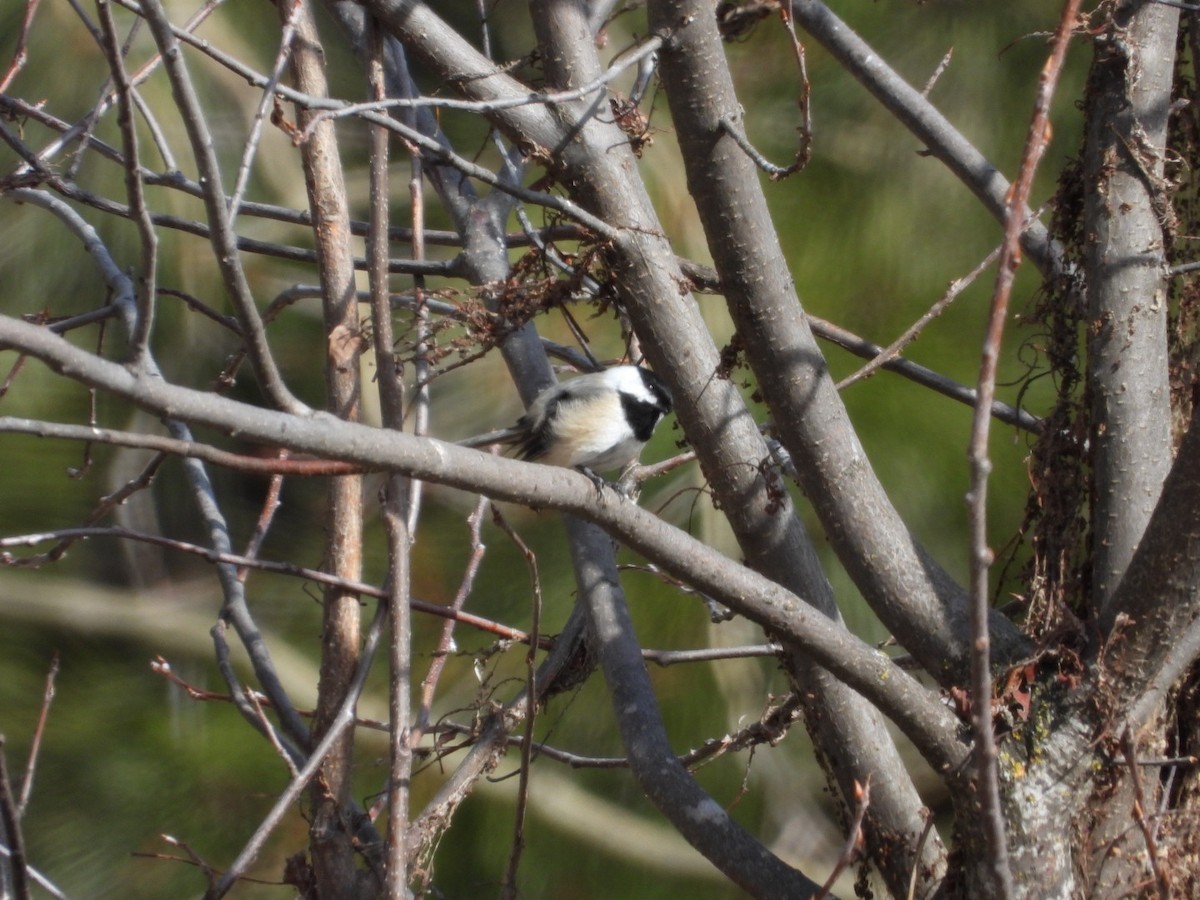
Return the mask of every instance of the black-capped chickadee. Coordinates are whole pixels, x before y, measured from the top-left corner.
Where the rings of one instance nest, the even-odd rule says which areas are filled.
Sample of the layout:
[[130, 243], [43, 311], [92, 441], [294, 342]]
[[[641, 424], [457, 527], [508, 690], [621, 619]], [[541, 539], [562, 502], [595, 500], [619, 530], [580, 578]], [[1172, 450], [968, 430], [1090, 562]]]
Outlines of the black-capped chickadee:
[[548, 388], [538, 395], [514, 427], [461, 441], [463, 446], [476, 447], [497, 443], [515, 445], [519, 458], [551, 465], [578, 468], [589, 473], [624, 468], [636, 460], [658, 424], [672, 409], [672, 398], [664, 383], [650, 371], [635, 365], [621, 365], [598, 372], [581, 375]]

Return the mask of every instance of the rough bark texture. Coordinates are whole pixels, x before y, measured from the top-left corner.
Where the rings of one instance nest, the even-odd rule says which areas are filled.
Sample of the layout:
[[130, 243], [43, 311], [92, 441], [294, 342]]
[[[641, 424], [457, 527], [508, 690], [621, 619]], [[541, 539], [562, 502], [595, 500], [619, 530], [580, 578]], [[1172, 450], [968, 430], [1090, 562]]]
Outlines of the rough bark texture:
[[[799, 594], [827, 615], [837, 617], [832, 592], [787, 495], [756, 465], [769, 454], [733, 386], [701, 375], [715, 370], [719, 355], [689, 297], [679, 291], [682, 279], [649, 201], [639, 181], [628, 176], [636, 171], [634, 157], [618, 129], [580, 104], [570, 111], [582, 125], [564, 115], [566, 133], [573, 134], [570, 151], [562, 154], [561, 176], [572, 186], [572, 195], [591, 211], [610, 222], [632, 226], [613, 258], [617, 285], [648, 355], [667, 378], [676, 377], [675, 394], [681, 417], [699, 419], [690, 430], [704, 468], [749, 564]], [[806, 702], [806, 720], [844, 802], [871, 776], [878, 789], [866, 831], [872, 857], [896, 888], [905, 884], [916, 863], [911, 852], [924, 825], [919, 814], [922, 805], [879, 716], [853, 692], [816, 667], [801, 654], [788, 653], [787, 663]], [[588, 29], [585, 3], [536, 3], [534, 16], [552, 84], [561, 89], [589, 82], [600, 73], [595, 53], [584, 54]], [[944, 848], [933, 834], [917, 867], [923, 875], [939, 878], [944, 869]], [[697, 335], [696, 341], [682, 342], [669, 338], [683, 331]], [[676, 804], [689, 805], [681, 793], [675, 793]], [[671, 797], [664, 785], [661, 802]], [[691, 371], [699, 377], [682, 378]]]
[[1095, 486], [1093, 579], [1095, 596], [1103, 604], [1112, 595], [1138, 543], [1156, 503], [1171, 460], [1171, 417], [1168, 373], [1166, 251], [1169, 199], [1163, 178], [1167, 128], [1179, 10], [1164, 4], [1123, 4], [1096, 42], [1086, 108], [1088, 124], [1084, 157], [1085, 220], [1088, 228], [1085, 264], [1091, 331], [1089, 369], [1092, 398]]
[[[725, 66], [717, 24], [702, 2], [659, 2], [650, 5], [651, 24], [665, 34], [674, 23], [688, 22], [667, 40], [660, 55], [662, 74], [689, 180], [731, 312], [742, 337], [759, 350], [747, 358], [777, 414], [778, 427], [839, 554], [885, 621], [920, 640], [904, 642], [919, 656], [939, 659], [930, 669], [957, 668], [946, 648], [966, 646], [953, 631], [961, 590], [921, 552], [902, 525], [870, 469], [803, 315], [781, 248], [774, 238], [756, 167], [719, 125], [721, 117], [738, 118], [740, 108]], [[945, 873], [944, 847], [935, 833], [915, 855], [924, 826], [921, 802], [874, 710], [800, 653], [787, 656], [788, 669], [806, 702], [806, 722], [822, 761], [845, 803], [870, 776], [873, 795], [865, 829], [870, 855], [894, 893], [906, 892], [913, 871], [922, 895]], [[828, 616], [838, 618], [836, 600], [787, 495], [764, 480], [761, 489], [778, 510], [762, 516], [759, 505], [722, 503], [749, 564], [802, 596]], [[913, 574], [911, 583], [887, 583], [881, 572]], [[879, 565], [892, 552], [908, 557], [909, 564]], [[879, 555], [869, 559], [862, 551], [869, 544]], [[1007, 622], [1005, 634], [1016, 635]]]
[[[358, 421], [360, 394], [358, 359], [362, 349], [350, 233], [349, 210], [333, 123], [327, 120], [317, 125], [301, 150], [323, 289], [322, 304], [327, 342], [325, 364], [327, 410], [340, 419]], [[354, 730], [349, 728], [328, 756], [313, 784], [309, 842], [317, 894], [323, 900], [351, 900], [358, 896], [358, 877], [353, 837], [355, 829], [352, 781]], [[318, 698], [314, 716], [314, 740], [319, 740], [344, 701], [357, 668], [361, 636], [359, 596], [333, 586], [325, 591]], [[361, 475], [331, 477], [328, 495], [328, 527], [325, 553], [327, 570], [345, 580], [358, 582], [362, 574], [363, 485]], [[295, 6], [296, 33], [290, 64], [297, 88], [315, 96], [327, 95], [324, 56], [310, 6], [303, 0]], [[305, 128], [315, 115], [310, 109], [297, 114], [298, 127]]]

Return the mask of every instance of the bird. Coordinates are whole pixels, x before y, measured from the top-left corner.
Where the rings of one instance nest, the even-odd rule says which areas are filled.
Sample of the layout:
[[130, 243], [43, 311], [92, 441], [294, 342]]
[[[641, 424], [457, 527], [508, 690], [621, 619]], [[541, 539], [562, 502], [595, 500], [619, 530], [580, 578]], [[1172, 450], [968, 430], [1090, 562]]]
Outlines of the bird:
[[637, 365], [621, 365], [575, 377], [551, 386], [539, 393], [526, 412], [512, 427], [461, 441], [462, 446], [479, 447], [498, 443], [514, 446], [519, 459], [581, 470], [596, 482], [595, 473], [627, 468], [636, 461], [660, 421], [671, 412], [673, 405], [669, 389], [654, 373]]

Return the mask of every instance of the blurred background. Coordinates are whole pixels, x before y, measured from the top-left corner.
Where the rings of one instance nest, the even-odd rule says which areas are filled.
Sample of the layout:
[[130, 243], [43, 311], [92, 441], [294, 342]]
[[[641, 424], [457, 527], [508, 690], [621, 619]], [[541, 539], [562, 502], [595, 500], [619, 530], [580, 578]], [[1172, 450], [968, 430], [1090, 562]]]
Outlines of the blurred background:
[[[170, 834], [218, 869], [231, 862], [288, 779], [276, 754], [226, 703], [193, 701], [149, 667], [159, 655], [189, 684], [222, 692], [209, 633], [222, 602], [212, 569], [200, 559], [164, 548], [102, 539], [74, 544], [63, 559], [39, 569], [0, 567], [0, 728], [13, 778], [23, 773], [52, 658], [61, 662], [24, 828], [30, 861], [72, 898], [199, 897], [204, 877], [161, 837]], [[766, 189], [805, 309], [879, 344], [888, 344], [999, 243], [1000, 228], [965, 189], [820, 48], [803, 36], [812, 90], [814, 153], [807, 170]], [[1032, 1], [1001, 3], [882, 1], [833, 5], [911, 84], [921, 88], [950, 55], [929, 97], [1004, 174], [1015, 173], [1057, 10]], [[624, 769], [574, 768], [543, 757], [534, 768], [521, 889], [526, 897], [717, 899], [740, 895], [660, 820]], [[965, 579], [968, 409], [886, 372], [843, 393], [872, 463], [911, 529], [949, 571]], [[831, 868], [843, 841], [826, 788], [799, 723], [779, 746], [722, 757], [698, 771], [700, 782], [756, 834], [816, 878]], [[99, 500], [141, 474], [150, 454], [4, 435], [0, 437], [0, 536], [79, 525]], [[105, 304], [105, 286], [76, 239], [46, 212], [0, 199], [0, 312], [67, 316]], [[680, 754], [754, 722], [788, 684], [768, 657], [651, 669], [671, 738]], [[38, 7], [25, 66], [7, 92], [72, 123], [89, 113], [108, 75], [102, 53], [68, 3]], [[434, 884], [445, 898], [493, 896], [512, 844], [516, 758], [511, 756], [459, 811], [434, 860]], [[772, 160], [785, 164], [795, 152], [797, 75], [789, 38], [774, 17], [728, 48], [753, 143]], [[250, 602], [294, 702], [309, 709], [315, 698], [321, 593], [301, 580], [257, 572], [250, 575]], [[624, 579], [640, 640], [651, 649], [762, 643], [760, 631], [742, 620], [713, 625], [702, 603], [634, 569]], [[434, 713], [467, 724], [483, 699], [509, 700], [519, 689], [524, 652], [460, 625]], [[458, 590], [471, 549], [467, 520], [476, 498], [431, 487], [417, 534], [414, 595], [447, 604]], [[435, 381], [433, 435], [451, 439], [509, 424], [521, 407], [494, 353]], [[641, 167], [678, 253], [704, 264], [710, 259], [685, 187], [664, 98], [652, 89], [645, 104], [653, 126]], [[238, 345], [230, 333], [168, 296], [160, 301], [154, 352], [171, 380], [206, 388]], [[910, 346], [906, 356], [968, 385], [977, 378], [982, 327], [995, 273], [990, 269]], [[0, 414], [81, 423], [94, 401], [98, 422], [120, 428], [155, 428], [145, 417], [57, 378], [31, 362], [0, 397]], [[992, 441], [991, 531], [1000, 600], [1008, 599], [1002, 576], [1020, 571], [1022, 554], [1005, 555], [1023, 520], [1028, 436], [996, 423]], [[485, 517], [483, 563], [466, 608], [516, 628], [529, 628], [531, 588], [525, 563], [514, 544]], [[555, 747], [595, 758], [622, 753], [599, 676], [552, 704], [539, 720], [538, 735]], [[188, 52], [231, 182], [260, 94], [210, 60]], [[503, 514], [537, 553], [546, 632], [559, 631], [573, 603], [573, 582], [557, 517], [506, 507]], [[290, 479], [262, 557], [316, 567], [322, 564], [322, 481]], [[169, 460], [111, 522], [188, 541], [203, 541], [177, 461]], [[320, 309], [305, 299], [272, 325], [271, 343], [293, 390], [314, 406], [322, 403]], [[270, 70], [278, 45], [277, 12], [268, 4], [228, 3], [199, 28], [199, 35], [260, 71]], [[641, 503], [733, 556], [738, 554], [692, 466], [650, 485]], [[228, 312], [205, 240], [161, 229], [160, 283]], [[1054, 134], [1033, 203], [1043, 204], [1079, 142], [1078, 102], [1091, 50], [1077, 42], [1054, 104]], [[1052, 395], [1039, 373], [1038, 334], [1013, 321], [1006, 335], [999, 398], [1041, 413]], [[306, 204], [296, 149], [269, 126], [252, 173], [249, 198], [300, 209]], [[237, 548], [246, 544], [267, 489], [265, 478], [211, 469]], [[261, 307], [294, 284], [315, 282], [313, 268], [246, 253], [244, 262]], [[517, 59], [532, 47], [527, 8], [509, 0], [490, 13], [496, 59]], [[53, 162], [97, 194], [123, 199], [122, 170], [92, 153], [75, 160], [72, 146]], [[338, 127], [357, 217], [366, 215], [366, 131], [344, 119]], [[307, 845], [301, 809], [275, 834], [252, 874], [277, 883], [286, 857]], [[368, 805], [386, 777], [386, 737], [365, 728], [359, 732], [359, 799]], [[335, 25], [321, 17], [336, 95], [361, 100], [365, 87]], [[827, 568], [850, 627], [870, 642], [887, 637], [827, 551]], [[181, 170], [196, 176], [160, 71], [140, 89], [168, 132]], [[80, 206], [122, 266], [137, 266], [140, 245], [131, 224]], [[463, 156], [493, 160], [480, 122], [447, 114], [442, 123]], [[602, 359], [622, 353], [616, 321], [579, 308], [575, 313]], [[311, 246], [302, 227], [242, 215], [238, 231], [263, 240]], [[604, 54], [614, 56], [646, 31], [643, 10], [613, 21]], [[425, 672], [442, 621], [418, 615], [413, 638], [417, 678]], [[408, 163], [394, 146], [392, 224], [409, 221]], [[201, 204], [177, 191], [155, 188], [149, 200], [157, 211], [201, 220]], [[14, 56], [24, 9], [0, 5], [0, 68]], [[380, 663], [359, 712], [385, 719], [387, 677]], [[381, 583], [385, 564], [379, 522], [371, 521], [366, 580]], [[670, 418], [642, 459], [670, 457], [683, 436]], [[720, 297], [700, 296], [718, 344], [732, 334]], [[454, 757], [417, 777], [413, 804], [419, 808], [454, 762]], [[1039, 281], [1026, 264], [1014, 295], [1014, 313], [1033, 302]], [[54, 137], [30, 118], [7, 123], [37, 149]], [[831, 345], [826, 351], [835, 378], [851, 374], [862, 362]], [[469, 36], [478, 34], [474, 3], [444, 10]], [[234, 897], [288, 897], [287, 886], [245, 883]], [[144, 28], [134, 38], [130, 69], [150, 58], [152, 43]], [[570, 333], [556, 313], [541, 323], [545, 335], [569, 343]], [[112, 114], [95, 125], [99, 138], [120, 145]], [[0, 146], [0, 174], [16, 170], [17, 155]], [[429, 190], [429, 226], [448, 227]], [[941, 800], [933, 778], [919, 776], [934, 809]], [[172, 1], [172, 16], [182, 23], [195, 5]], [[233, 395], [260, 401], [248, 376]], [[120, 355], [116, 328], [105, 337], [110, 359]], [[72, 338], [95, 347], [96, 329], [81, 329]], [[465, 285], [432, 279], [429, 288], [461, 291]], [[145, 164], [166, 168], [146, 142]], [[14, 356], [2, 354], [0, 380], [8, 376]]]

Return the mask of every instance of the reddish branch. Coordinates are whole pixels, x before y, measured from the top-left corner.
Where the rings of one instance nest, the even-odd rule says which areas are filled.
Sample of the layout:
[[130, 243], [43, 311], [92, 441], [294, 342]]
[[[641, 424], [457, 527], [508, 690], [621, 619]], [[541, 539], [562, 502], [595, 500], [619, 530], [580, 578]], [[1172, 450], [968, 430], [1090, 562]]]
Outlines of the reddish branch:
[[12, 62], [0, 82], [0, 93], [5, 93], [17, 75], [27, 62], [27, 43], [34, 16], [38, 7], [40, 0], [25, 0], [25, 11], [13, 56]]
[[1158, 850], [1156, 837], [1146, 815], [1146, 801], [1136, 748], [1131, 730], [1127, 727], [1122, 734], [1121, 745], [1130, 774], [1134, 792], [1133, 814], [1145, 841], [1148, 860], [1160, 899], [1167, 900], [1172, 896], [1170, 873], [1164, 866]]
[[55, 694], [55, 686], [60, 667], [59, 653], [55, 652], [46, 676], [42, 702], [37, 723], [32, 738], [19, 798], [17, 804], [17, 818], [23, 817], [27, 809], [33, 786], [38, 757], [50, 710]]
[[[218, 551], [208, 547], [119, 527], [84, 527], [60, 529], [52, 531], [0, 538], [0, 564], [21, 567], [31, 564], [26, 558], [14, 556], [7, 548], [51, 541], [74, 540], [108, 537], [140, 541], [199, 556], [209, 562], [249, 568], [303, 578], [322, 585], [334, 587], [356, 594], [376, 598], [385, 598], [386, 592], [377, 586], [294, 564], [266, 560]], [[530, 639], [526, 633], [475, 615], [413, 598], [410, 602], [414, 610], [454, 620], [510, 641], [525, 642]], [[542, 638], [538, 645], [547, 649], [553, 643], [549, 638]]]
[[837, 862], [819, 891], [811, 900], [825, 900], [837, 879], [862, 851], [865, 841], [862, 830], [865, 817], [870, 804], [870, 778], [863, 784], [855, 783], [855, 812], [844, 848]]
[[1008, 856], [1004, 813], [1001, 805], [997, 754], [992, 722], [991, 640], [989, 631], [990, 591], [988, 575], [993, 558], [987, 539], [987, 487], [991, 464], [988, 457], [988, 442], [999, 354], [1014, 277], [1021, 258], [1021, 238], [1026, 226], [1026, 210], [1035, 172], [1050, 140], [1049, 106], [1065, 59], [1067, 45], [1078, 20], [1079, 0], [1066, 0], [1049, 57], [1043, 69], [1019, 174], [1009, 191], [1004, 237], [982, 355], [969, 453], [971, 479], [968, 497], [970, 532], [970, 614], [973, 642], [971, 647], [972, 731], [975, 741], [974, 759], [977, 773], [977, 788], [992, 889], [996, 897], [1012, 897], [1014, 888]]

